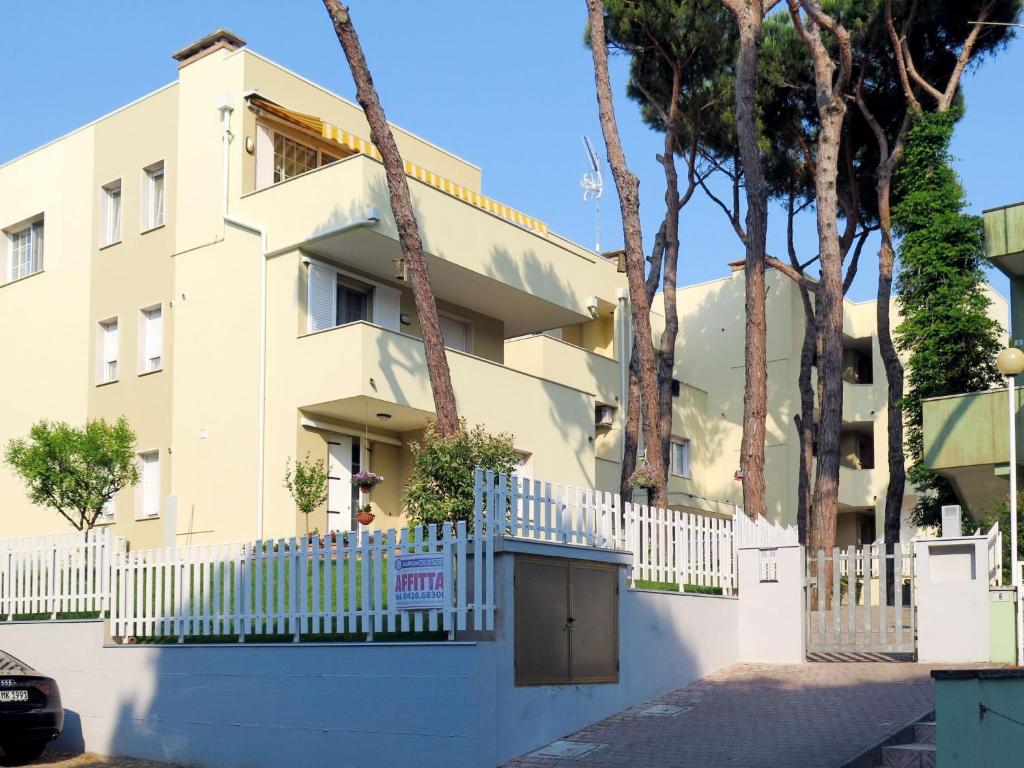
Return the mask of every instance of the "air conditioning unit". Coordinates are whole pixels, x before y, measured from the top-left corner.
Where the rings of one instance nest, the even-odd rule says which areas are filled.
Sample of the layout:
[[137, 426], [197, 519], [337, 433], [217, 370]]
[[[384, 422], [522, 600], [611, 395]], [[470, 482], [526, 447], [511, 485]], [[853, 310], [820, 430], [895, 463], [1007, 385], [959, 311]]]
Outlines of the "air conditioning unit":
[[597, 426], [611, 426], [614, 424], [615, 414], [615, 407], [610, 405], [597, 405], [595, 413], [595, 421]]

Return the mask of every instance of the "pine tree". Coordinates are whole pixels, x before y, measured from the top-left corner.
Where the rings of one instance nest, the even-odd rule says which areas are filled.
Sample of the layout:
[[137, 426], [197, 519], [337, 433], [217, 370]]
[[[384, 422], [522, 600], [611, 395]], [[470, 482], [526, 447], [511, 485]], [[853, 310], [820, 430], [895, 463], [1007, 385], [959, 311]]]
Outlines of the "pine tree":
[[907, 477], [920, 495], [912, 516], [917, 525], [939, 525], [941, 504], [957, 502], [948, 481], [924, 468], [923, 460], [923, 398], [987, 390], [1000, 379], [994, 360], [999, 350], [1000, 325], [987, 314], [991, 301], [983, 291], [984, 236], [981, 218], [966, 213], [965, 192], [951, 164], [950, 141], [960, 110], [955, 108], [944, 112], [918, 112], [908, 133], [905, 151], [896, 173], [896, 203], [893, 209], [893, 230], [899, 239], [897, 283], [898, 301], [903, 320], [896, 330], [898, 348], [909, 355], [906, 393], [903, 401], [908, 455], [912, 463]]

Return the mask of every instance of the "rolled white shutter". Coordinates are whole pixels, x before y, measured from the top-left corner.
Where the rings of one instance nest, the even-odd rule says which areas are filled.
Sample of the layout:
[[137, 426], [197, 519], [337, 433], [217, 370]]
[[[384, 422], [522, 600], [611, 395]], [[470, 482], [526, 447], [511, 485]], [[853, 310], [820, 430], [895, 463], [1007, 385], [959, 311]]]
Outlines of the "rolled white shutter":
[[157, 307], [146, 312], [145, 347], [144, 353], [146, 361], [162, 356], [162, 309]]
[[387, 286], [379, 285], [374, 288], [373, 297], [373, 323], [384, 328], [395, 331], [400, 330], [400, 290]]
[[336, 289], [337, 279], [334, 271], [310, 261], [308, 269], [308, 323], [309, 331], [313, 332], [330, 328], [336, 325]]
[[142, 455], [142, 483], [143, 487], [142, 500], [142, 514], [147, 517], [158, 515], [160, 508], [160, 466], [159, 453], [155, 451]]
[[269, 127], [258, 122], [256, 129], [256, 190], [271, 186], [274, 182], [274, 150], [272, 133]]
[[104, 362], [108, 363], [117, 361], [118, 357], [118, 324], [116, 320], [110, 322], [104, 326]]

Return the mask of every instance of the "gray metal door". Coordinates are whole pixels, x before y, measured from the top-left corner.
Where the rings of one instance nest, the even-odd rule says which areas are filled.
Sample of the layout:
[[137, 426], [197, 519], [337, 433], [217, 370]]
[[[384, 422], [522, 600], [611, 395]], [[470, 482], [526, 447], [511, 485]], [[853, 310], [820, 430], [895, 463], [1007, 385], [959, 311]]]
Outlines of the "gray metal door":
[[806, 567], [806, 634], [808, 655], [823, 653], [916, 654], [916, 597], [913, 546], [901, 543], [888, 554], [884, 543], [808, 552]]

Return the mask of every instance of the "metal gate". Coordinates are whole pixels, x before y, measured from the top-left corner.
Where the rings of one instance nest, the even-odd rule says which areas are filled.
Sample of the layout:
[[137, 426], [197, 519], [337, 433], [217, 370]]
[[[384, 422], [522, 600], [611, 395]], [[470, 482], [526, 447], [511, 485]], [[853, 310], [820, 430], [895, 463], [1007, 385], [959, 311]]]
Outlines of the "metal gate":
[[821, 548], [815, 553], [808, 551], [806, 567], [806, 634], [808, 655], [843, 653], [916, 654], [916, 597], [913, 547], [910, 543], [899, 544], [890, 554], [883, 543], [859, 547], [833, 548], [830, 553]]

